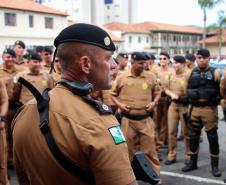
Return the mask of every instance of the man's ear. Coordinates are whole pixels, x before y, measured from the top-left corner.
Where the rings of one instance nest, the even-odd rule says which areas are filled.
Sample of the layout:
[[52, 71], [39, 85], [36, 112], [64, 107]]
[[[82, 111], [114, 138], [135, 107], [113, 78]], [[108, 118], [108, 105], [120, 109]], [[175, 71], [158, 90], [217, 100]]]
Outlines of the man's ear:
[[79, 61], [80, 67], [81, 65], [81, 69], [85, 74], [89, 74], [90, 73], [91, 65], [91, 61], [89, 57], [87, 56], [82, 56]]

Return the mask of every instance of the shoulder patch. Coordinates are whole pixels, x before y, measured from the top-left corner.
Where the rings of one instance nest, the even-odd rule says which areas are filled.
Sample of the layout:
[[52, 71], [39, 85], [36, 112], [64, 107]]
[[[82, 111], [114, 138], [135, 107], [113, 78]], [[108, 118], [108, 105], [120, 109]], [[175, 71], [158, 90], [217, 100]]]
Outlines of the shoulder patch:
[[113, 127], [112, 127], [108, 129], [116, 145], [120, 144], [125, 142], [125, 138], [120, 127], [120, 125], [118, 125]]

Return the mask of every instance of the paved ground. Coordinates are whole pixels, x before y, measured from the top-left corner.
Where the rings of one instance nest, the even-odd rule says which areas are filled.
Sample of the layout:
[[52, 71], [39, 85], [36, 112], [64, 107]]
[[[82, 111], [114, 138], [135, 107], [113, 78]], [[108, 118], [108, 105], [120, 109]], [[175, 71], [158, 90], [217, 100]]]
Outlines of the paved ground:
[[[163, 161], [161, 164], [161, 176], [163, 183], [163, 185], [215, 185], [224, 184], [226, 185], [224, 182], [223, 184], [223, 178], [226, 178], [226, 133], [225, 135], [226, 129], [226, 123], [223, 121], [219, 121], [219, 127], [218, 134], [219, 132], [220, 154], [220, 169], [222, 172], [222, 177], [216, 178], [212, 176], [211, 171], [209, 153], [209, 149], [208, 142], [206, 136], [206, 134], [204, 134], [203, 142], [200, 144], [200, 148], [198, 166], [199, 168], [196, 170], [188, 173], [182, 173], [181, 168], [183, 167], [184, 163], [183, 153], [184, 145], [182, 141], [178, 142], [178, 150], [177, 163], [169, 166], [164, 165]], [[13, 171], [9, 171], [10, 177], [10, 181], [11, 185], [18, 185], [15, 174]], [[162, 155], [166, 160], [167, 149], [161, 149]], [[222, 117], [222, 113], [220, 109], [219, 114], [219, 119], [223, 118]], [[143, 182], [139, 182], [140, 185], [147, 185], [149, 184]]]

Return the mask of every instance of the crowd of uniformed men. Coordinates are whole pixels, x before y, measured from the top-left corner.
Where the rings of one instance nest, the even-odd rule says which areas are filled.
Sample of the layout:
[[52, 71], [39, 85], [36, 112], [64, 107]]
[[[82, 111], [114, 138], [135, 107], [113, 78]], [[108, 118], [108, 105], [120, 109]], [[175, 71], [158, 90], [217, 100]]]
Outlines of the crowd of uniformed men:
[[[134, 153], [140, 150], [144, 152], [156, 173], [160, 175], [160, 161], [163, 161], [160, 151], [160, 147], [167, 147], [168, 151], [168, 158], [163, 162], [167, 165], [171, 165], [177, 162], [177, 140], [179, 128], [181, 128], [180, 133], [184, 140], [185, 152], [185, 165], [181, 170], [185, 172], [197, 169], [198, 153], [201, 133], [203, 126], [207, 134], [210, 150], [212, 174], [216, 177], [222, 176], [218, 167], [219, 155], [219, 148], [217, 130], [217, 107], [221, 98], [226, 98], [226, 78], [221, 78], [219, 71], [209, 66], [208, 62], [210, 57], [209, 51], [205, 49], [200, 49], [195, 54], [178, 55], [171, 57], [167, 52], [163, 52], [158, 55], [159, 64], [156, 63], [156, 57], [150, 53], [146, 52], [120, 53], [114, 59], [117, 64], [117, 70], [114, 72], [112, 89], [92, 92], [91, 94], [93, 98], [101, 100], [107, 105], [111, 107], [120, 123], [128, 146], [130, 160], [132, 160]], [[52, 51], [50, 47], [37, 46], [35, 51], [31, 51], [25, 55], [24, 54], [26, 48], [23, 41], [17, 40], [12, 49], [9, 48], [4, 50], [2, 56], [3, 63], [0, 68], [1, 90], [0, 99], [1, 105], [0, 114], [1, 118], [0, 127], [0, 185], [8, 185], [7, 167], [13, 169], [12, 140], [12, 132], [10, 128], [12, 120], [16, 112], [19, 108], [33, 97], [29, 90], [16, 81], [19, 77], [23, 77], [34, 85], [40, 92], [47, 88], [53, 88], [60, 78], [61, 67], [57, 57], [55, 60], [55, 73], [49, 74], [52, 62]], [[222, 76], [226, 76], [226, 71]]]

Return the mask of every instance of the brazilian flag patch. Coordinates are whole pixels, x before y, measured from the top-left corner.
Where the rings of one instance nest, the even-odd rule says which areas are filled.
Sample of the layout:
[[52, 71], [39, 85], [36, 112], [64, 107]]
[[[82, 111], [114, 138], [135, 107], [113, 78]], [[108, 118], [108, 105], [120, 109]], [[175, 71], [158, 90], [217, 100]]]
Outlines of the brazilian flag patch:
[[118, 125], [113, 127], [112, 127], [108, 129], [116, 145], [121, 144], [119, 143], [123, 143], [125, 142], [125, 138], [121, 130], [120, 125]]

